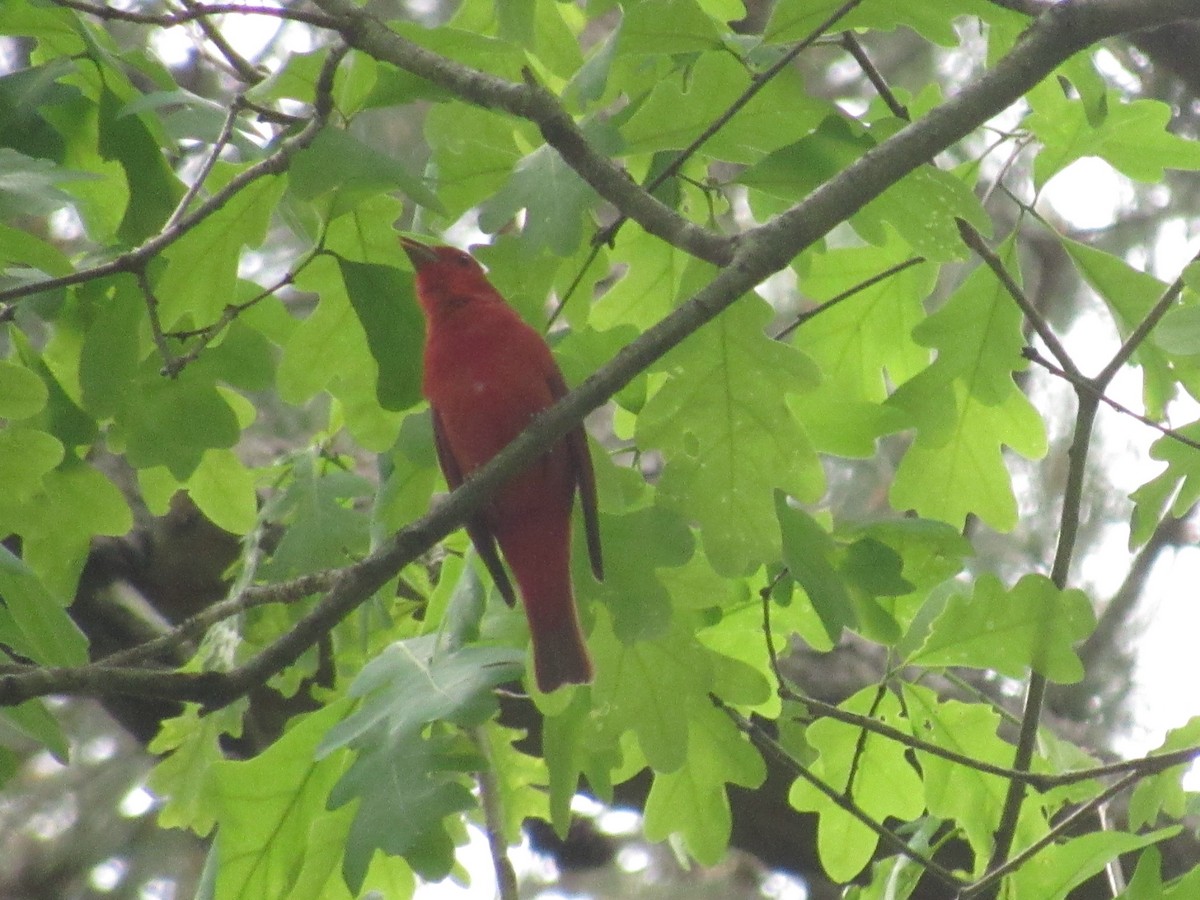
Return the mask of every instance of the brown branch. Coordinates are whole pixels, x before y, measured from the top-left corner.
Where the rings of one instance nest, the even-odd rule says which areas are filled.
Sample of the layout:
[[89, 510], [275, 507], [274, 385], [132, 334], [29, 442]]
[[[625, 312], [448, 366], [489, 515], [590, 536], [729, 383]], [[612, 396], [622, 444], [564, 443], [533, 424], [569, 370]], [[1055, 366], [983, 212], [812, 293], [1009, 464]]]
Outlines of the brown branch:
[[915, 849], [889, 829], [866, 813], [845, 793], [834, 788], [797, 761], [772, 737], [758, 724], [744, 717], [717, 700], [717, 704], [760, 751], [775, 758], [799, 778], [809, 783], [836, 806], [872, 831], [891, 850], [911, 859], [944, 884], [953, 888], [964, 888], [968, 882]]
[[107, 21], [123, 21], [132, 23], [170, 28], [217, 15], [245, 15], [262, 16], [298, 22], [321, 28], [333, 30], [337, 27], [336, 19], [322, 14], [282, 7], [243, 5], [235, 3], [190, 3], [186, 11], [175, 11], [164, 13], [145, 13], [75, 0], [51, 0], [55, 5], [66, 8]]
[[794, 321], [773, 336], [773, 340], [783, 340], [803, 324], [820, 314], [861, 292], [910, 268], [926, 261], [924, 257], [911, 257], [884, 270], [808, 310], [799, 314]]
[[[762, 72], [757, 74], [745, 90], [643, 188], [650, 194], [680, 171], [685, 162], [716, 134], [771, 81], [794, 62], [801, 53], [813, 45], [821, 36], [862, 2], [862, 0], [846, 0], [802, 40], [792, 47], [774, 63]], [[610, 244], [628, 217], [621, 215], [594, 238], [593, 244]]]
[[271, 155], [238, 173], [218, 191], [169, 228], [165, 228], [139, 246], [106, 262], [62, 276], [36, 281], [0, 291], [0, 303], [7, 303], [44, 292], [72, 286], [117, 274], [138, 272], [152, 259], [226, 204], [241, 191], [258, 179], [286, 171], [293, 157], [312, 143], [325, 126], [332, 111], [333, 74], [348, 49], [344, 45], [331, 50], [317, 82], [313, 114], [304, 129], [282, 142]]
[[571, 116], [566, 113], [556, 96], [529, 77], [524, 83], [511, 82], [443, 57], [400, 36], [350, 0], [315, 0], [318, 6], [338, 20], [338, 29], [347, 43], [364, 53], [432, 82], [468, 102], [489, 109], [499, 109], [537, 124], [546, 140], [585, 182], [623, 213], [638, 222], [645, 230], [696, 256], [721, 266], [732, 260], [734, 240], [694, 224], [635, 184], [627, 173], [589, 143]]
[[910, 121], [911, 117], [909, 111], [905, 105], [901, 104], [852, 31], [846, 31], [841, 35], [840, 43], [855, 60], [880, 97], [885, 103], [894, 116], [905, 121]]
[[989, 247], [981, 234], [968, 222], [960, 218], [957, 222], [960, 235], [969, 248], [977, 254], [989, 267], [1023, 313], [1032, 327], [1072, 379], [1084, 377], [1075, 365], [1071, 357], [1038, 308], [1026, 295], [997, 254]]
[[991, 869], [974, 884], [962, 891], [960, 895], [964, 900], [998, 890], [1001, 879], [1015, 871], [1060, 838], [1069, 833], [1079, 820], [1088, 815], [1139, 780], [1142, 775], [1131, 773], [1113, 784], [1064, 818], [1039, 839], [1003, 864]]
[[1130, 417], [1159, 432], [1164, 436], [1192, 449], [1200, 450], [1200, 441], [1192, 439], [1182, 433], [1133, 410], [1108, 396], [1096, 386], [1095, 381], [1079, 374], [1073, 374], [1060, 368], [1040, 354], [1035, 348], [1027, 347], [1022, 352], [1023, 356], [1043, 368], [1050, 373], [1068, 382], [1078, 391], [1082, 391], [1120, 414]]
[[[245, 84], [254, 85], [263, 81], [267, 74], [266, 70], [256, 66], [240, 54], [232, 45], [222, 32], [208, 17], [196, 17], [195, 23], [204, 36], [215, 48], [234, 75]], [[189, 11], [199, 5], [192, 0], [178, 0]]]

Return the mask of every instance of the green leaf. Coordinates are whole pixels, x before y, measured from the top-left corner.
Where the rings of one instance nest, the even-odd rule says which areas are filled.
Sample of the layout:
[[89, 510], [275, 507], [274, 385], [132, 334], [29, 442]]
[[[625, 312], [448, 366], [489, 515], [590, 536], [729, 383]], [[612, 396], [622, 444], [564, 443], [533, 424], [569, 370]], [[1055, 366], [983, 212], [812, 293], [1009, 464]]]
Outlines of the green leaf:
[[1023, 678], [1029, 667], [1058, 683], [1073, 683], [1083, 678], [1083, 667], [1072, 646], [1087, 636], [1095, 626], [1094, 612], [1086, 595], [1077, 589], [1058, 591], [1046, 576], [1026, 574], [1009, 592], [994, 575], [981, 575], [972, 594], [953, 594], [921, 647], [908, 661], [922, 666], [964, 666], [994, 669], [1013, 678]]
[[188, 493], [196, 505], [213, 524], [235, 534], [246, 534], [253, 529], [258, 520], [258, 509], [255, 474], [246, 467], [232, 450], [213, 449], [206, 451], [188, 482]]
[[596, 661], [596, 681], [591, 689], [593, 710], [605, 710], [608, 716], [603, 726], [608, 741], [615, 740], [623, 731], [631, 730], [636, 734], [639, 748], [650, 766], [659, 772], [675, 771], [685, 763], [689, 751], [687, 742], [688, 698], [706, 698], [711, 685], [712, 663], [709, 652], [698, 644], [693, 636], [677, 626], [664, 636], [631, 644], [621, 643], [612, 631], [603, 607], [596, 609], [596, 624], [588, 639]]
[[780, 0], [772, 7], [770, 17], [764, 30], [764, 39], [770, 42], [788, 42], [800, 40], [809, 37], [814, 30], [824, 22], [843, 4], [843, 0]]
[[792, 203], [804, 197], [820, 184], [831, 178], [863, 154], [875, 146], [876, 142], [857, 125], [839, 116], [830, 115], [823, 118], [811, 134], [777, 149], [739, 174], [735, 181], [763, 194]]
[[[955, 763], [935, 754], [917, 750], [916, 755], [923, 774], [925, 802], [931, 815], [956, 822], [968, 839], [977, 861], [986, 861], [991, 855], [994, 830], [1004, 804], [1008, 783], [1004, 778]], [[1013, 747], [998, 736], [1001, 719], [996, 711], [987, 706], [951, 700], [942, 702], [934, 691], [919, 685], [904, 685], [904, 700], [913, 735], [943, 748], [992, 765], [1011, 766]]]
[[12, 221], [23, 215], [51, 213], [71, 203], [73, 197], [56, 186], [63, 182], [93, 177], [86, 174], [64, 169], [47, 160], [31, 158], [7, 147], [0, 147], [0, 214]]
[[[525, 214], [522, 238], [535, 250], [544, 246], [559, 256], [570, 256], [580, 244], [585, 220], [597, 201], [595, 193], [550, 145], [544, 145], [517, 163], [509, 182], [480, 207], [479, 227], [488, 232], [499, 232], [523, 209]], [[600, 153], [613, 154], [618, 146], [618, 137], [609, 126], [593, 125], [584, 127], [586, 137]]]
[[1163, 180], [1165, 168], [1189, 170], [1200, 169], [1200, 147], [1195, 142], [1171, 133], [1168, 129], [1172, 114], [1170, 105], [1157, 100], [1145, 99], [1125, 102], [1116, 91], [1109, 91], [1102, 122], [1088, 122], [1088, 110], [1083, 102], [1066, 98], [1061, 90], [1048, 88], [1029, 94], [1035, 111], [1024, 122], [1044, 143], [1034, 163], [1035, 183], [1040, 187], [1072, 162], [1083, 157], [1100, 157], [1131, 178], [1148, 183], [1157, 183]]
[[425, 122], [425, 137], [433, 152], [430, 168], [437, 173], [439, 198], [446, 209], [448, 219], [454, 219], [491, 196], [510, 179], [513, 169], [527, 150], [519, 150], [513, 126], [509, 117], [457, 103], [438, 105], [429, 110]]
[[817, 380], [813, 365], [796, 350], [768, 339], [762, 332], [770, 314], [766, 302], [748, 296], [715, 319], [661, 361], [671, 375], [638, 417], [637, 441], [640, 448], [661, 447], [667, 459], [658, 493], [660, 502], [699, 521], [706, 553], [717, 572], [732, 576], [778, 554], [779, 536], [773, 522], [773, 492], [777, 487], [804, 501], [814, 500], [823, 491], [824, 475], [807, 437], [786, 406], [784, 396], [811, 388]]
[[1038, 897], [1047, 900], [1065, 900], [1073, 888], [1103, 871], [1108, 864], [1119, 856], [1159, 842], [1178, 833], [1179, 828], [1171, 828], [1140, 835], [1128, 834], [1110, 830], [1092, 832], [1049, 846], [1026, 862], [1005, 881], [1013, 897]]
[[0, 546], [0, 598], [18, 632], [12, 639], [20, 639], [13, 647], [17, 652], [43, 665], [56, 666], [79, 665], [87, 661], [87, 639], [67, 614], [64, 607], [70, 598], [54, 598], [32, 569], [5, 547]]
[[644, 0], [628, 4], [621, 23], [617, 47], [620, 54], [670, 54], [715, 49], [721, 47], [721, 31], [714, 20], [693, 0]]
[[895, 230], [916, 254], [932, 260], [945, 261], [966, 256], [967, 252], [962, 242], [958, 228], [958, 219], [969, 222], [984, 233], [991, 232], [991, 220], [968, 184], [955, 174], [927, 165], [918, 168], [893, 184], [878, 197], [865, 205], [853, 218], [854, 227], [865, 240], [879, 245], [885, 241], [887, 226]]
[[47, 389], [37, 374], [22, 366], [0, 359], [0, 417], [17, 420], [27, 418], [40, 412], [46, 404], [48, 397]]
[[1164, 315], [1158, 325], [1152, 333], [1151, 338], [1156, 345], [1168, 354], [1183, 355], [1200, 355], [1200, 307], [1194, 306], [1172, 308]]
[[364, 514], [352, 508], [353, 501], [370, 495], [370, 484], [361, 477], [336, 468], [326, 473], [319, 472], [311, 455], [305, 454], [294, 459], [291, 480], [282, 492], [274, 497], [269, 512], [270, 520], [288, 524], [270, 559], [263, 564], [260, 574], [264, 577], [282, 580], [326, 568], [346, 565], [347, 559], [366, 552], [369, 547], [368, 520]]
[[510, 845], [520, 844], [523, 838], [522, 830], [524, 822], [529, 818], [548, 819], [548, 804], [546, 791], [547, 775], [546, 764], [539, 758], [523, 752], [517, 745], [523, 743], [527, 736], [524, 730], [510, 729], [496, 723], [489, 723], [474, 733], [490, 764], [495, 788], [495, 796], [502, 820], [502, 834]]
[[393, 267], [353, 262], [338, 256], [337, 260], [350, 302], [364, 330], [368, 346], [378, 366], [376, 392], [379, 403], [384, 409], [400, 411], [409, 408], [419, 401], [422, 375], [420, 354], [412, 351], [424, 340], [424, 320], [417, 305], [411, 275]]
[[[922, 781], [901, 744], [877, 735], [867, 734], [853, 725], [823, 718], [805, 730], [806, 741], [819, 755], [806, 769], [831, 788], [852, 798], [861, 810], [879, 822], [893, 816], [906, 822], [920, 815], [924, 807]], [[819, 816], [817, 843], [822, 866], [835, 882], [849, 881], [867, 865], [874, 853], [879, 837], [804, 779], [794, 781], [788, 799], [795, 810], [816, 812]], [[881, 695], [873, 688], [864, 689], [840, 705], [841, 709], [903, 728], [899, 699], [889, 693]]]
[[[41, 488], [41, 479], [62, 461], [64, 453], [62, 444], [50, 435], [38, 430], [10, 427], [0, 431], [0, 483], [4, 488], [5, 496], [2, 500], [13, 501], [27, 499]], [[0, 501], [0, 510], [4, 502]]]
[[70, 746], [67, 738], [58, 722], [46, 707], [42, 700], [34, 699], [0, 709], [0, 715], [7, 721], [7, 725], [23, 738], [33, 741], [47, 749], [56, 761], [64, 765], [68, 763]]
[[[257, 247], [263, 242], [269, 222], [287, 182], [282, 177], [268, 176], [256, 180], [238, 192], [221, 208], [203, 220], [162, 253], [168, 264], [154, 283], [162, 327], [169, 331], [185, 323], [191, 327], [203, 327], [215, 321], [236, 296], [238, 267], [243, 247]], [[218, 189], [238, 172], [238, 167], [218, 163], [209, 179], [210, 189]]]
[[376, 850], [406, 858], [415, 873], [432, 882], [448, 876], [454, 864], [454, 844], [446, 827], [447, 817], [456, 816], [476, 805], [464, 772], [481, 767], [481, 758], [465, 758], [453, 736], [441, 734], [426, 740], [402, 743], [389, 739], [362, 752], [333, 790], [329, 801], [334, 810], [357, 798], [358, 802], [345, 847], [343, 873], [347, 884], [356, 896], [367, 874], [369, 864]]
[[520, 658], [515, 650], [467, 646], [447, 653], [435, 653], [435, 635], [393, 644], [364, 668], [351, 687], [351, 696], [366, 698], [360, 709], [328, 732], [316, 752], [320, 758], [349, 743], [359, 755], [329, 796], [331, 809], [359, 799], [346, 848], [344, 871], [348, 885], [357, 893], [375, 849], [405, 857], [416, 872], [433, 881], [446, 876], [454, 863], [453, 844], [443, 820], [476, 804], [461, 775], [480, 769], [485, 762], [451, 734], [435, 732], [426, 738], [421, 732], [432, 721], [450, 721], [465, 727], [479, 724], [496, 713], [495, 685], [517, 677]]
[[428, 635], [392, 644], [364, 667], [351, 685], [349, 697], [367, 699], [358, 710], [329, 730], [318, 749], [318, 755], [324, 756], [363, 737], [378, 725], [385, 725], [396, 742], [417, 741], [424, 726], [435, 721], [451, 721], [463, 726], [475, 726], [488, 719], [498, 708], [492, 690], [497, 684], [515, 679], [520, 673], [521, 652], [508, 648], [466, 646], [444, 652], [437, 651], [435, 636]]
[[188, 367], [173, 381], [159, 375], [152, 359], [147, 361], [137, 379], [128, 388], [137, 402], [127, 404], [117, 417], [128, 460], [135, 468], [148, 468], [159, 465], [166, 466], [177, 479], [186, 480], [196, 468], [207, 448], [232, 448], [241, 434], [234, 412], [212, 383], [204, 378], [198, 369]]
[[[1194, 449], [1170, 437], [1164, 436], [1153, 443], [1150, 452], [1151, 459], [1167, 462], [1167, 469], [1134, 491], [1131, 497], [1135, 501], [1130, 538], [1130, 547], [1144, 545], [1167, 512], [1176, 517], [1184, 516], [1200, 497], [1200, 456]], [[1200, 421], [1174, 429], [1176, 433], [1193, 441], [1200, 441]]]
[[399, 161], [364, 144], [347, 131], [339, 129], [326, 129], [302, 152], [296, 155], [289, 170], [289, 186], [303, 200], [309, 201], [333, 193], [327, 218], [333, 219], [354, 209], [364, 198], [397, 189], [422, 206], [437, 211], [442, 211], [440, 203], [420, 179], [411, 175]]
[[[601, 528], [605, 560], [605, 581], [593, 588], [588, 575], [576, 575], [576, 586], [600, 597], [613, 617], [613, 628], [619, 639], [626, 643], [664, 635], [668, 630], [671, 617], [671, 599], [656, 570], [683, 566], [694, 554], [694, 539], [685, 522], [678, 514], [656, 507], [650, 507], [619, 515], [601, 514]], [[582, 547], [573, 554], [580, 570], [584, 570]]]
[[[1064, 239], [1062, 245], [1083, 277], [1107, 304], [1122, 339], [1127, 338], [1141, 323], [1167, 287], [1158, 279], [1134, 268], [1121, 258], [1084, 244]], [[1142, 368], [1143, 394], [1147, 415], [1152, 418], [1162, 418], [1166, 404], [1175, 394], [1175, 381], [1170, 364], [1160, 349], [1150, 340], [1139, 345], [1131, 360]]]
[[[377, 397], [378, 367], [368, 345], [365, 332], [350, 302], [340, 268], [325, 255], [306, 268], [296, 282], [302, 289], [315, 291], [320, 297], [317, 308], [293, 330], [285, 345], [277, 376], [280, 394], [287, 403], [301, 404], [323, 389], [340, 401], [346, 425], [352, 436], [366, 449], [384, 453], [393, 443], [404, 415], [381, 408]], [[386, 240], [391, 258], [395, 257], [395, 232], [388, 226]], [[418, 344], [413, 342], [410, 352], [418, 355]]]
[[1038, 458], [1046, 453], [1046, 439], [1043, 421], [1028, 399], [1014, 385], [1001, 403], [992, 406], [975, 398], [961, 381], [939, 384], [940, 374], [935, 367], [909, 381], [888, 402], [911, 413], [918, 424], [917, 438], [906, 452], [890, 489], [890, 501], [897, 509], [914, 509], [924, 516], [959, 525], [972, 513], [999, 531], [1010, 531], [1017, 523], [1017, 507], [1010, 476], [1001, 451], [1005, 445], [1029, 458]]
[[[791, 341], [815, 361], [822, 371], [822, 383], [815, 393], [829, 395], [835, 404], [856, 400], [882, 402], [888, 394], [888, 385], [902, 384], [930, 364], [930, 351], [910, 336], [926, 316], [922, 301], [933, 289], [938, 267], [922, 262], [856, 293], [802, 324]], [[912, 258], [907, 246], [894, 239], [879, 247], [841, 248], [814, 255], [802, 279], [803, 292], [819, 305]]]
[[[955, 19], [968, 16], [982, 18], [990, 22], [1004, 17], [1004, 11], [985, 0], [927, 0], [916, 4], [896, 4], [888, 2], [866, 2], [851, 11], [832, 26], [834, 31], [841, 32], [848, 29], [889, 30], [904, 26], [945, 47], [958, 46], [961, 37], [954, 26]], [[838, 0], [779, 0], [773, 9], [764, 34], [766, 39], [773, 42], [787, 42], [803, 39], [844, 4]], [[1027, 27], [1028, 19], [1010, 13], [1007, 18]]]
[[127, 276], [116, 279], [111, 294], [96, 304], [96, 314], [84, 337], [80, 355], [79, 374], [84, 407], [95, 416], [102, 418], [110, 417], [136, 398], [128, 389], [135, 379], [143, 353], [141, 333], [144, 327], [145, 303], [133, 278]]
[[243, 716], [248, 702], [243, 699], [229, 706], [200, 715], [198, 706], [188, 705], [178, 717], [164, 720], [158, 734], [147, 747], [151, 753], [165, 755], [148, 774], [147, 785], [165, 800], [158, 814], [158, 824], [163, 828], [178, 827], [190, 828], [202, 837], [208, 835], [215, 825], [218, 810], [216, 773], [225, 756], [219, 742], [223, 734], [240, 735]]
[[324, 733], [345, 711], [348, 704], [341, 700], [297, 719], [282, 737], [252, 760], [216, 760], [206, 777], [210, 780], [210, 798], [217, 827], [214, 846], [221, 861], [215, 881], [219, 897], [295, 897], [297, 889], [307, 890], [310, 896], [318, 896], [312, 887], [324, 883], [337, 866], [338, 854], [326, 852], [325, 841], [337, 847], [343, 844], [350, 825], [348, 811], [330, 812], [325, 809], [329, 793], [347, 765], [345, 754], [315, 760], [313, 752]]
[[[73, 448], [90, 443], [97, 437], [97, 426], [94, 419], [76, 405], [45, 361], [55, 348], [53, 342], [39, 355], [23, 332], [15, 331], [10, 334], [12, 342], [17, 347], [17, 355], [25, 367], [39, 375], [47, 391], [47, 402], [44, 409], [34, 418], [25, 423], [31, 426], [39, 426], [59, 440], [64, 446]], [[61, 371], [75, 362], [73, 347], [67, 351], [71, 358], [70, 364], [60, 361]]]
[[641, 329], [648, 328], [671, 310], [680, 294], [680, 284], [691, 262], [688, 256], [669, 244], [639, 229], [626, 228], [620, 231], [609, 261], [614, 265], [626, 265], [626, 272], [591, 308], [589, 322], [595, 330], [604, 331], [630, 324]]
[[[695, 63], [662, 80], [622, 129], [626, 152], [639, 154], [684, 148], [737, 100], [749, 85], [751, 74], [726, 51], [703, 53]], [[805, 93], [799, 77], [786, 73], [773, 79], [699, 150], [704, 157], [751, 164], [813, 131], [829, 112], [829, 106]], [[653, 8], [658, 18], [657, 2], [640, 6]], [[788, 109], [788, 116], [779, 116], [780, 109]]]
[[978, 266], [939, 310], [913, 328], [913, 337], [918, 343], [937, 351], [936, 367], [942, 377], [963, 379], [973, 397], [988, 405], [1003, 403], [1013, 390], [1012, 372], [1026, 367], [1021, 352], [1026, 340], [1022, 332], [1022, 314], [987, 266]]
[[119, 237], [129, 245], [135, 245], [159, 230], [167, 220], [185, 191], [167, 162], [163, 149], [140, 115], [128, 114], [123, 108], [124, 102], [106, 86], [100, 95], [98, 151], [104, 159], [118, 162], [124, 172], [129, 191], [129, 201], [118, 231]]
[[658, 841], [678, 833], [690, 855], [704, 865], [716, 865], [727, 852], [732, 823], [726, 786], [730, 783], [753, 789], [759, 786], [767, 775], [761, 756], [742, 735], [727, 716], [706, 701], [694, 708], [688, 722], [688, 759], [682, 767], [670, 773], [656, 773], [644, 807], [644, 829], [647, 840]]
[[775, 491], [775, 509], [782, 537], [783, 558], [791, 575], [804, 590], [819, 616], [831, 643], [837, 643], [840, 639], [843, 628], [857, 625], [857, 617], [847, 589], [831, 559], [835, 552], [835, 545], [832, 539], [811, 516], [792, 504], [783, 492]]
[[[1189, 792], [1184, 787], [1183, 780], [1189, 774], [1190, 764], [1184, 763], [1170, 769], [1147, 776], [1140, 781], [1130, 797], [1128, 819], [1130, 828], [1137, 830], [1154, 825], [1164, 815], [1177, 819], [1182, 818], [1188, 811]], [[1193, 717], [1183, 726], [1170, 730], [1155, 752], [1166, 753], [1188, 749], [1200, 745], [1200, 717]]]
[[22, 265], [37, 269], [48, 275], [59, 276], [68, 274], [72, 269], [71, 263], [59, 248], [26, 231], [0, 224], [0, 267], [9, 270]]

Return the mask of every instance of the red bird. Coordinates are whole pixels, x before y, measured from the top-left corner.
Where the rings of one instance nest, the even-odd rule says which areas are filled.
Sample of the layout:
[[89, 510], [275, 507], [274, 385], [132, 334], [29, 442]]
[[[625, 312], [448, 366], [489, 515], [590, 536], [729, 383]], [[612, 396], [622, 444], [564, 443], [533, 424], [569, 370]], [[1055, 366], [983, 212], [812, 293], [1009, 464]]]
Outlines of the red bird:
[[[435, 441], [440, 465], [451, 490], [498, 453], [529, 425], [532, 419], [568, 392], [562, 375], [542, 335], [525, 323], [488, 281], [480, 264], [466, 252], [450, 246], [429, 246], [403, 236], [400, 242], [416, 270], [416, 293], [427, 323], [422, 389], [431, 406]], [[507, 604], [516, 603], [512, 587], [496, 551], [498, 545], [518, 584], [530, 629], [538, 689], [547, 693], [566, 683], [589, 683], [594, 675], [579, 624], [569, 575], [570, 519], [575, 490], [580, 490], [591, 567], [598, 581], [603, 579], [594, 474], [582, 425], [574, 429], [532, 465], [506, 483], [466, 525], [469, 536]]]

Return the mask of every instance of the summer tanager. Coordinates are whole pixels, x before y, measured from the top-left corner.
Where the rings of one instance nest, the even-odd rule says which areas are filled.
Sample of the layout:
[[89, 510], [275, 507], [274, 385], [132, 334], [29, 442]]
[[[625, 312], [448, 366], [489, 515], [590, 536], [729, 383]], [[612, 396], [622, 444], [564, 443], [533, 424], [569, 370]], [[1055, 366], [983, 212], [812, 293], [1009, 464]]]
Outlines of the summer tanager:
[[[434, 436], [441, 469], [452, 489], [511, 442], [539, 414], [567, 392], [565, 381], [542, 335], [523, 321], [487, 279], [480, 264], [466, 252], [449, 246], [429, 246], [403, 236], [400, 241], [416, 270], [416, 293], [427, 323], [423, 365], [423, 391], [432, 408]], [[580, 494], [592, 571], [597, 579], [603, 579], [594, 474], [583, 429], [580, 425], [505, 485], [465, 524], [470, 537], [504, 599], [511, 606], [515, 601], [512, 586], [497, 553], [497, 544], [517, 581], [530, 629], [537, 686], [547, 693], [563, 684], [591, 682], [592, 667], [578, 621], [569, 570], [571, 512], [576, 488]]]

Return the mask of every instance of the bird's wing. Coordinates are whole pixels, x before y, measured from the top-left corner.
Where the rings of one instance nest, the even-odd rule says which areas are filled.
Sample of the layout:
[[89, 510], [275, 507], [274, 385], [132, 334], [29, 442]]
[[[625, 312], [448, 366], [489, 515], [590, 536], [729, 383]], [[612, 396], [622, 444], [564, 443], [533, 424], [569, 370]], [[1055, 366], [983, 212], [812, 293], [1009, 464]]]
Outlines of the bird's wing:
[[[495, 540], [482, 513], [476, 513], [467, 520], [465, 526], [471, 541], [507, 605], [511, 607], [515, 606], [516, 596], [508, 575], [499, 557]], [[448, 443], [440, 417], [434, 408], [432, 415], [434, 441], [440, 466], [451, 491], [463, 483], [463, 475]]]
[[[596, 481], [584, 427], [580, 425], [568, 432], [565, 438], [571, 465], [579, 490], [585, 529], [586, 540], [592, 571], [597, 580], [603, 581], [603, 565], [601, 548]], [[550, 372], [547, 379], [551, 394], [556, 402], [568, 392], [565, 380], [556, 365]]]

